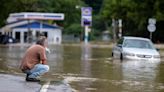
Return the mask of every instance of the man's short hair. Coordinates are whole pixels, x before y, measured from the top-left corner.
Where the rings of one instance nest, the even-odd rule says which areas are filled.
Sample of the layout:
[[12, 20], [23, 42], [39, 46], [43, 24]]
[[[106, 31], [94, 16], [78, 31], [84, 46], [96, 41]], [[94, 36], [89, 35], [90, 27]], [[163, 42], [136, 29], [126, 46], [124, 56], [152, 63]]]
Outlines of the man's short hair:
[[36, 44], [44, 46], [44, 43], [47, 38], [44, 36], [40, 36], [37, 40]]

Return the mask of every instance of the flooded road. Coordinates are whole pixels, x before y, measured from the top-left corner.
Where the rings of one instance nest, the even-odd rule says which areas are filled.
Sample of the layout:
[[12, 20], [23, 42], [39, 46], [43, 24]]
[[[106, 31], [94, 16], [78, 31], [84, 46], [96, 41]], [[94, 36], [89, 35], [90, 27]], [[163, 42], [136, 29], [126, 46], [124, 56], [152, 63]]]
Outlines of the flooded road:
[[[65, 84], [67, 84], [69, 89], [70, 87], [73, 92], [163, 92], [164, 90], [164, 65], [163, 61], [159, 62], [149, 61], [126, 61], [112, 60], [111, 55], [111, 48], [109, 48], [103, 47], [103, 48], [91, 46], [92, 45], [82, 46], [64, 46], [57, 45], [53, 46], [50, 46], [51, 52], [50, 54], [47, 54], [48, 59], [48, 63], [50, 66], [50, 72], [43, 76], [43, 79], [46, 79], [51, 81], [51, 85], [57, 85], [53, 82], [56, 81], [61, 81]], [[21, 72], [18, 67], [20, 63], [21, 58], [23, 57], [24, 53], [27, 48], [27, 46], [22, 47], [18, 46], [1, 46], [0, 49], [0, 71], [2, 74], [6, 73], [8, 74], [24, 76]], [[52, 92], [59, 92], [59, 91], [55, 91], [51, 88]], [[60, 91], [62, 92], [72, 92], [70, 91]], [[162, 56], [163, 51], [161, 50], [160, 52]], [[59, 86], [62, 87], [67, 88], [64, 86]]]

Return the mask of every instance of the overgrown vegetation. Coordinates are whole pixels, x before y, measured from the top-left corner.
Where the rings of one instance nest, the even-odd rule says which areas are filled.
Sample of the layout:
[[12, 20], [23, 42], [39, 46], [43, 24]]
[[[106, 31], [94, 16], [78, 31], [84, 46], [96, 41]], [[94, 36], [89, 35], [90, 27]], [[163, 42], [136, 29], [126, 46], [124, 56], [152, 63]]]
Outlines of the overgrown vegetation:
[[81, 16], [81, 12], [80, 8], [75, 7], [78, 6], [89, 6], [93, 8], [93, 17], [92, 30], [91, 34], [93, 39], [101, 35], [102, 31], [108, 30], [109, 31], [113, 31], [111, 30], [110, 30], [112, 25], [112, 19], [119, 20], [117, 19], [122, 19], [123, 21], [123, 35], [129, 35], [145, 37], [149, 38], [149, 32], [147, 31], [148, 19], [149, 18], [156, 18], [157, 21], [156, 26], [157, 26], [156, 30], [153, 34], [153, 41], [156, 42], [164, 42], [164, 35], [163, 37], [164, 31], [163, 32], [164, 26], [163, 28], [164, 20], [164, 1], [162, 0], [93, 0], [43, 0], [1, 0], [0, 7], [1, 5], [0, 12], [0, 20], [1, 18], [0, 25], [1, 27], [5, 25], [6, 21], [6, 19], [10, 13], [21, 12], [42, 12], [65, 13], [65, 20], [63, 21], [54, 21], [50, 23], [52, 23], [56, 22], [56, 23], [64, 28], [64, 34], [73, 34], [77, 36], [81, 36], [83, 29], [80, 25]]

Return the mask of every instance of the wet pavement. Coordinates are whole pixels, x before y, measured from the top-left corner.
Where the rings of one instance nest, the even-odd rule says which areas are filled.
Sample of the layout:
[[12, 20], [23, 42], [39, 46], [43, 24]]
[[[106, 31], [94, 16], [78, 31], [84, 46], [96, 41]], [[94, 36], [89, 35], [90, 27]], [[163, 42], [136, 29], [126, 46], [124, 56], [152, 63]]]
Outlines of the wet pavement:
[[41, 82], [26, 82], [23, 76], [14, 75], [4, 74], [0, 74], [0, 82], [1, 80], [0, 87], [0, 91], [3, 92], [71, 92], [74, 90], [71, 87], [65, 80], [57, 81], [41, 80]]
[[72, 45], [71, 46], [67, 45], [55, 45], [48, 47], [51, 49], [51, 53], [47, 55], [48, 59], [48, 63], [50, 66], [50, 70], [48, 73], [41, 77], [41, 82], [25, 82], [25, 75], [19, 70], [19, 66], [20, 62], [19, 62], [23, 56], [25, 51], [29, 46], [0, 46], [0, 92], [164, 92], [164, 63], [163, 61], [164, 51], [160, 49], [160, 53], [162, 57], [160, 62], [148, 61], [128, 61], [112, 60], [111, 55], [111, 47], [95, 46], [89, 46], [91, 45], [86, 46], [80, 45], [76, 46]]
[[3, 92], [39, 92], [39, 88], [42, 86], [37, 83], [26, 82], [24, 81], [24, 77], [13, 75], [4, 74], [0, 74], [0, 82], [1, 80], [0, 87], [0, 91]]

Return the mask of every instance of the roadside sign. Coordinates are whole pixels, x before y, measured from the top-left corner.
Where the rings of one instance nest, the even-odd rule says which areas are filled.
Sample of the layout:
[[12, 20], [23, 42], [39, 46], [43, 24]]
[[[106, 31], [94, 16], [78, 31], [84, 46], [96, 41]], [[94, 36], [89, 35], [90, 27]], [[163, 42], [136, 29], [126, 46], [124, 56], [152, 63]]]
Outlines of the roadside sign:
[[82, 16], [92, 16], [92, 8], [90, 7], [84, 7], [80, 8], [82, 9]]
[[90, 31], [89, 26], [93, 25], [92, 24], [92, 8], [90, 7], [82, 7], [81, 10], [81, 26], [85, 28], [85, 32], [84, 41], [86, 45], [88, 42], [89, 35], [88, 32]]
[[81, 10], [81, 25], [84, 26], [91, 26], [92, 24], [92, 8], [90, 7], [82, 7]]
[[149, 24], [147, 27], [148, 31], [150, 32], [154, 32], [156, 30], [156, 26], [153, 24]]
[[153, 33], [156, 29], [156, 25], [155, 27], [156, 21], [156, 19], [154, 18], [149, 18], [148, 21], [149, 24], [148, 24], [147, 28], [150, 33], [150, 39], [152, 39], [152, 31]]
[[154, 18], [149, 18], [148, 21], [149, 24], [148, 24], [147, 28], [149, 32], [154, 32], [156, 29], [156, 25], [155, 27], [156, 21], [156, 19]]
[[64, 20], [64, 14], [62, 13], [46, 13], [32, 12], [23, 12], [21, 13], [11, 13], [7, 20], [7, 22], [10, 22], [8, 23], [15, 21], [28, 19], [31, 20], [35, 19], [33, 20]]
[[156, 22], [156, 19], [152, 18], [149, 18], [148, 23], [150, 24], [154, 24], [155, 26]]

